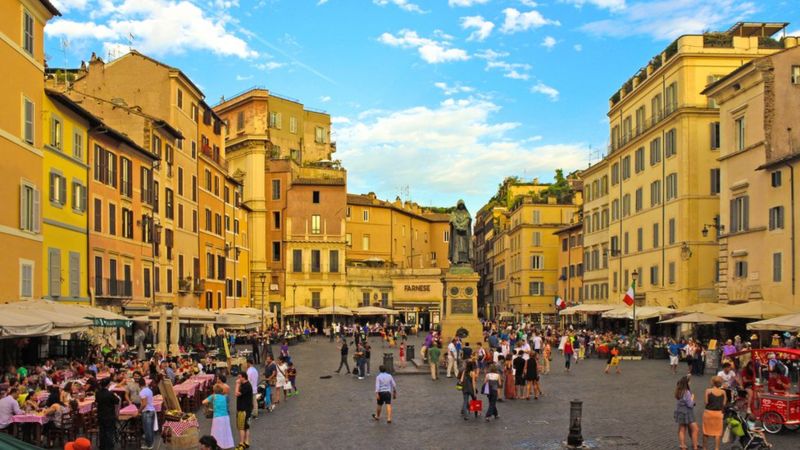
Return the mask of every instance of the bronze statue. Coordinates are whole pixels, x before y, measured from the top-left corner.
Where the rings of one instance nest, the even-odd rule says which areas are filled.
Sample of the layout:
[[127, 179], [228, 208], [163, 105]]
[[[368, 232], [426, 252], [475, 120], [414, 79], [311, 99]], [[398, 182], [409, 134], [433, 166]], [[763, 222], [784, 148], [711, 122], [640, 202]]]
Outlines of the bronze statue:
[[459, 200], [455, 209], [450, 216], [450, 239], [448, 256], [452, 266], [467, 266], [471, 265], [473, 258], [472, 235], [471, 218], [463, 200]]

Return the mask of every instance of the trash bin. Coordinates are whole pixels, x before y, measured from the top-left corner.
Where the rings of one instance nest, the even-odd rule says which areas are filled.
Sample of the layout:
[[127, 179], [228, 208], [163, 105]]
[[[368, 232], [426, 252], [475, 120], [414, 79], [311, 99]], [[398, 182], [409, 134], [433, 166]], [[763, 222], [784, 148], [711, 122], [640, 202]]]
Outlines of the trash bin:
[[393, 353], [384, 353], [383, 356], [383, 365], [387, 372], [391, 374], [395, 373], [394, 372], [393, 357]]
[[415, 358], [415, 354], [414, 345], [407, 345], [406, 350], [406, 361], [411, 361]]

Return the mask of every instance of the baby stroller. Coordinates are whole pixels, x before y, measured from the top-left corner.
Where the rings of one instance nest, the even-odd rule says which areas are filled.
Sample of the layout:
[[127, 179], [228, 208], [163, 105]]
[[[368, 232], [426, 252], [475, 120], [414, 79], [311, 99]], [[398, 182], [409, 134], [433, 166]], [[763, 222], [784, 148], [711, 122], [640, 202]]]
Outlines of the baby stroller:
[[724, 423], [734, 442], [730, 448], [740, 450], [759, 450], [773, 448], [766, 441], [763, 435], [763, 430], [757, 427], [754, 420], [748, 422], [746, 413], [741, 412], [734, 407], [730, 406], [725, 409], [724, 418]]
[[266, 390], [267, 382], [263, 381], [258, 384], [256, 396], [257, 406], [258, 409], [266, 409]]

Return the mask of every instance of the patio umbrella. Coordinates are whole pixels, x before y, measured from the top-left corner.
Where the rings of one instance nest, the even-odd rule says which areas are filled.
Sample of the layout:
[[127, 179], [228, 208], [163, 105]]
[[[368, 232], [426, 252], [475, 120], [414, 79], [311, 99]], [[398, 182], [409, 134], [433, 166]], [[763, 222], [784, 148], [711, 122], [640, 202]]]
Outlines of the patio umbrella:
[[718, 308], [707, 311], [708, 314], [717, 315], [722, 317], [733, 318], [767, 319], [800, 312], [797, 307], [792, 307], [779, 303], [767, 301], [755, 301], [734, 305], [722, 305]]
[[[245, 316], [256, 317], [260, 319], [262, 313], [261, 309], [248, 307], [239, 307], [235, 308], [229, 308], [221, 309], [219, 312], [220, 315], [232, 315]], [[274, 313], [265, 309], [264, 312], [264, 318], [272, 318], [276, 315]]]
[[318, 311], [320, 315], [332, 315], [330, 314], [345, 316], [352, 316], [354, 312], [349, 309], [341, 306], [336, 306], [334, 311], [334, 308], [330, 306], [324, 307], [319, 309]]
[[664, 324], [682, 323], [703, 324], [712, 324], [724, 322], [731, 322], [730, 320], [704, 313], [698, 312], [688, 314], [659, 322], [657, 323]]
[[600, 313], [621, 307], [619, 304], [582, 304], [580, 305], [574, 306], [576, 312], [587, 313]]
[[287, 308], [283, 311], [283, 315], [288, 316], [301, 315], [305, 315], [314, 316], [318, 315], [318, 310], [304, 306], [301, 305]]
[[258, 327], [260, 320], [258, 317], [231, 314], [227, 315], [221, 313], [217, 318], [216, 324], [225, 328], [226, 329], [249, 329]]
[[682, 313], [697, 313], [695, 312], [704, 313], [709, 313], [710, 311], [727, 305], [722, 303], [712, 302], [704, 302], [688, 306], [679, 310]]
[[361, 316], [372, 315], [394, 315], [398, 313], [398, 311], [390, 309], [378, 307], [370, 306], [363, 306], [365, 307], [360, 307], [353, 310], [353, 314]]
[[53, 322], [47, 318], [33, 315], [26, 314], [20, 311], [14, 311], [7, 309], [0, 312], [0, 337], [13, 337], [36, 336], [44, 335], [53, 329]]
[[[657, 306], [644, 306], [642, 307], [637, 307], [636, 316], [637, 321], [640, 320], [644, 320], [665, 315], [674, 314], [678, 311], [670, 308]], [[625, 307], [613, 309], [602, 314], [602, 318], [617, 319], [624, 319], [633, 320], [633, 308], [625, 306]]]
[[791, 314], [777, 317], [770, 319], [754, 322], [747, 324], [747, 329], [761, 331], [790, 331], [792, 332], [800, 330], [800, 314]]

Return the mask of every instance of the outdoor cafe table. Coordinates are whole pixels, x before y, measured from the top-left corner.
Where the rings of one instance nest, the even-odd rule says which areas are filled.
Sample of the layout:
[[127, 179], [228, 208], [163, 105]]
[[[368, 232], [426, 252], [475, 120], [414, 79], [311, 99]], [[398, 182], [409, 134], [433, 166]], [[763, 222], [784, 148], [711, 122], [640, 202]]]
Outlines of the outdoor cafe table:
[[34, 425], [35, 432], [34, 433], [34, 443], [39, 444], [42, 439], [43, 425], [49, 422], [49, 417], [43, 414], [29, 413], [18, 415], [13, 416], [12, 421], [15, 427], [19, 424], [23, 424], [30, 423]]

